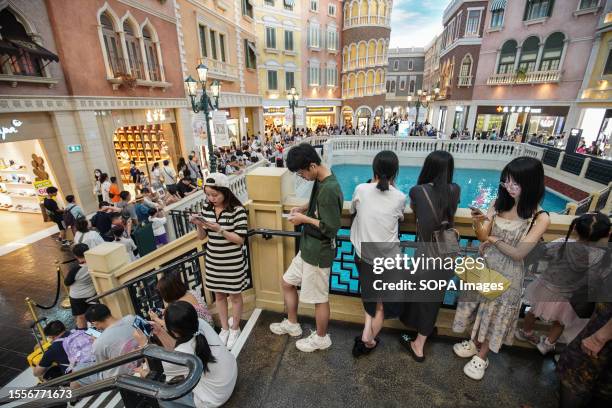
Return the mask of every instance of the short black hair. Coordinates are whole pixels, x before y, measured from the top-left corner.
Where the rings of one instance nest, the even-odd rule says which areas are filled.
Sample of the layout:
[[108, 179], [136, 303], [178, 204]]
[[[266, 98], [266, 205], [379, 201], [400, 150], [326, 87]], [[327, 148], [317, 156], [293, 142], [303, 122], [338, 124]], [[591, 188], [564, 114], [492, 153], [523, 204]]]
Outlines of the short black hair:
[[57, 320], [54, 320], [50, 322], [44, 327], [43, 332], [46, 336], [57, 336], [66, 331], [66, 327], [65, 326], [61, 321]]
[[109, 308], [103, 304], [93, 304], [86, 310], [85, 317], [88, 322], [102, 322], [111, 317], [111, 313]]
[[57, 187], [51, 186], [46, 189], [47, 194], [55, 195], [58, 191]]
[[89, 250], [89, 246], [86, 244], [82, 243], [78, 243], [73, 246], [72, 251], [75, 256], [79, 258], [83, 258], [85, 253], [85, 252]]
[[117, 178], [115, 176], [111, 176], [110, 179], [111, 183], [115, 183], [117, 182]]
[[126, 200], [130, 197], [130, 193], [131, 192], [123, 190], [125, 191], [121, 191], [119, 195], [121, 199], [122, 200]]
[[89, 230], [89, 221], [84, 217], [80, 217], [76, 219], [75, 224], [76, 230], [84, 234], [88, 232]]
[[145, 188], [147, 187], [141, 189], [141, 193], [145, 194], [150, 192], [149, 188]]
[[66, 201], [69, 203], [74, 203], [75, 199], [75, 196], [73, 195], [67, 195], [66, 197]]
[[300, 170], [305, 170], [309, 168], [311, 164], [316, 164], [317, 166], [321, 164], [321, 159], [315, 149], [309, 143], [302, 143], [290, 149], [287, 155], [287, 168], [292, 172], [296, 172]]
[[148, 215], [151, 216], [155, 215], [157, 212], [158, 211], [157, 208], [150, 208], [148, 212]]
[[169, 160], [163, 160], [163, 165], [165, 166], [169, 165]]
[[103, 208], [101, 207], [106, 207], [110, 206], [110, 203], [106, 202], [107, 201], [103, 201], [99, 203], [99, 209]]
[[117, 218], [121, 218], [122, 214], [119, 212], [112, 212], [110, 215], [111, 220], [113, 220]]

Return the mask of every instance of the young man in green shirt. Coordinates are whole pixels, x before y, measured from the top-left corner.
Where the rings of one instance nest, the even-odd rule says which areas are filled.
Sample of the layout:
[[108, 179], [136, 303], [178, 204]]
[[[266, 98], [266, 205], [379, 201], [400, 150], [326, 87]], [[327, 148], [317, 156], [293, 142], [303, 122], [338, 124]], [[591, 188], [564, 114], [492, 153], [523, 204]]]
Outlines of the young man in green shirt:
[[[282, 285], [288, 317], [281, 322], [270, 324], [270, 330], [274, 333], [280, 335], [288, 334], [294, 337], [302, 336], [302, 329], [297, 320], [298, 301], [315, 305], [316, 329], [309, 337], [297, 341], [296, 346], [300, 351], [309, 352], [326, 349], [331, 346], [331, 340], [327, 332], [330, 311], [328, 298], [330, 270], [336, 251], [335, 237], [340, 226], [340, 220], [343, 203], [343, 196], [338, 182], [329, 169], [321, 164], [321, 159], [314, 148], [308, 144], [304, 143], [292, 148], [287, 155], [287, 168], [308, 181], [315, 181], [308, 205], [301, 207], [292, 208], [288, 221], [297, 226], [302, 225], [302, 234], [300, 240], [300, 250], [283, 276]], [[301, 287], [300, 295], [298, 300], [297, 286]]]

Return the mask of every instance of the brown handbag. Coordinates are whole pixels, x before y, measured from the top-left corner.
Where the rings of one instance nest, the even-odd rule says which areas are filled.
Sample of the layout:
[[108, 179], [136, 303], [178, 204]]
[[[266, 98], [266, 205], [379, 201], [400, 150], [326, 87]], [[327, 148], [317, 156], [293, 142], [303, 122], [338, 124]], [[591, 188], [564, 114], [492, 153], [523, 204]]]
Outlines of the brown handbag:
[[460, 252], [460, 244], [459, 246], [460, 235], [456, 229], [451, 227], [451, 224], [446, 220], [441, 222], [430, 198], [424, 186], [423, 187], [423, 192], [433, 214], [436, 225], [440, 225], [439, 229], [433, 231], [431, 238], [431, 240], [439, 256], [449, 256], [458, 255]]

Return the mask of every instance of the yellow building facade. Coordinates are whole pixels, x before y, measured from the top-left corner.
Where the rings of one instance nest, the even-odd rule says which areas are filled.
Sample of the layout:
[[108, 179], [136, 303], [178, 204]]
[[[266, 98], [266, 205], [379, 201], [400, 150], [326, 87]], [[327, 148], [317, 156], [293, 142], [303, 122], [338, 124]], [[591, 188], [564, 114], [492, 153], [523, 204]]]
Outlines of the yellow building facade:
[[[254, 17], [256, 29], [257, 45], [257, 63], [259, 91], [262, 98], [263, 110], [263, 117], [265, 129], [292, 125], [292, 117], [287, 98], [287, 92], [294, 86], [298, 95], [302, 94], [301, 82], [302, 84], [301, 55], [300, 49], [303, 39], [303, 35], [300, 22], [302, 10], [306, 2], [295, 0], [250, 0], [254, 7]], [[297, 127], [303, 127], [303, 115], [296, 113]]]

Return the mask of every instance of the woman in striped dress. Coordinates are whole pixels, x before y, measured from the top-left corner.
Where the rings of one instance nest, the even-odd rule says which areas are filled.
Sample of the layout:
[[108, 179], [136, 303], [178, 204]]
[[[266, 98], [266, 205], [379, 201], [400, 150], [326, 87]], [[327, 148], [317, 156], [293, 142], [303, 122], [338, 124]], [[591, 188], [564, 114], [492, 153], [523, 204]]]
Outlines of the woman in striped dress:
[[[208, 236], [205, 261], [206, 271], [206, 288], [214, 293], [222, 329], [219, 335], [228, 348], [232, 348], [240, 334], [240, 322], [243, 305], [241, 293], [248, 285], [246, 258], [243, 251], [243, 246], [247, 231], [247, 214], [245, 209], [229, 188], [229, 180], [226, 175], [219, 173], [212, 173], [205, 179], [204, 188], [209, 204], [203, 211], [201, 215], [192, 216], [190, 221], [197, 226], [198, 238], [203, 239]], [[232, 303], [232, 318], [228, 320], [228, 295]]]

